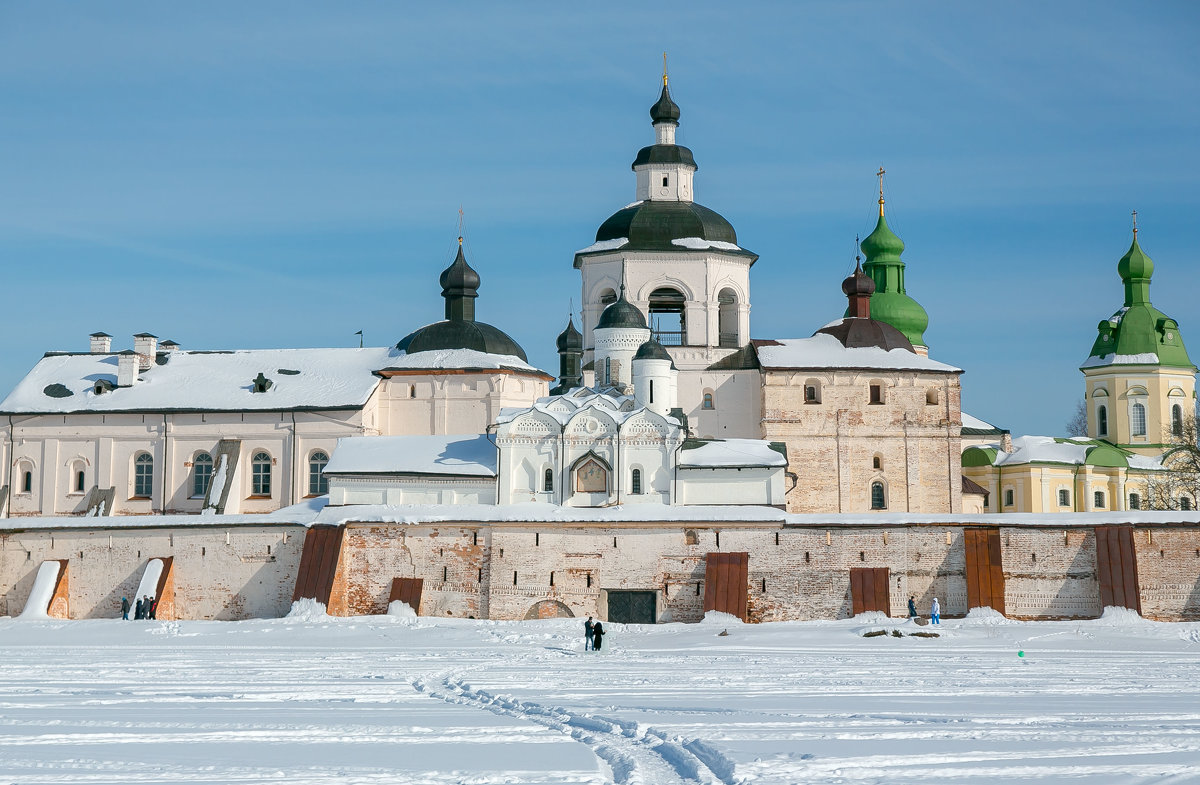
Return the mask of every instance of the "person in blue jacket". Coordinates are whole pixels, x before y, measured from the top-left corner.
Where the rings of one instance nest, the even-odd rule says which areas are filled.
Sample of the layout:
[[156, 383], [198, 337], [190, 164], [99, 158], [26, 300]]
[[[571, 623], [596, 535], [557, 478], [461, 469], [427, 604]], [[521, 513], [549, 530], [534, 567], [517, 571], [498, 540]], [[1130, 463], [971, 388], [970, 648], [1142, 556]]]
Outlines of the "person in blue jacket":
[[931, 623], [934, 625], [940, 625], [940, 606], [938, 598], [934, 597], [932, 602], [931, 609]]
[[914, 619], [918, 616], [915, 604], [915, 596], [910, 596], [908, 603], [909, 618]]

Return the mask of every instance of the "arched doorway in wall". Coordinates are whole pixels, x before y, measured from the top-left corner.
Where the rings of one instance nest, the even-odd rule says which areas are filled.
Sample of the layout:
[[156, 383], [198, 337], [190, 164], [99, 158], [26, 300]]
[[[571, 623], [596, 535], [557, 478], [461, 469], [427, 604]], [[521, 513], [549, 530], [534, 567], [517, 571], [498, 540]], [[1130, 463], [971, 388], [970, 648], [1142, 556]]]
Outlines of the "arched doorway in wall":
[[734, 348], [740, 347], [742, 342], [739, 330], [739, 323], [738, 302], [736, 292], [727, 287], [721, 290], [718, 295], [719, 310], [718, 315], [719, 347]]
[[650, 326], [653, 338], [665, 346], [684, 346], [686, 333], [686, 298], [682, 293], [672, 287], [660, 287], [651, 292], [649, 299]]

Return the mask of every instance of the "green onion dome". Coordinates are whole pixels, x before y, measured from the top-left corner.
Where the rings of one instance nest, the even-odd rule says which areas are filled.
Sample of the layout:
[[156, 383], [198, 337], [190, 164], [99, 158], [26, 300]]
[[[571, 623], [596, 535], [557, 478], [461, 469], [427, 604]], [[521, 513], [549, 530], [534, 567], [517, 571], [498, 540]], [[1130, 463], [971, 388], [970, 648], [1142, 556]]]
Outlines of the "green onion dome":
[[881, 204], [878, 222], [874, 230], [862, 242], [860, 246], [866, 259], [862, 270], [875, 281], [876, 290], [871, 297], [870, 306], [872, 318], [890, 324], [898, 330], [915, 346], [925, 346], [924, 332], [929, 323], [929, 317], [924, 308], [905, 292], [905, 266], [901, 258], [905, 246], [902, 240], [890, 230], [883, 213]]

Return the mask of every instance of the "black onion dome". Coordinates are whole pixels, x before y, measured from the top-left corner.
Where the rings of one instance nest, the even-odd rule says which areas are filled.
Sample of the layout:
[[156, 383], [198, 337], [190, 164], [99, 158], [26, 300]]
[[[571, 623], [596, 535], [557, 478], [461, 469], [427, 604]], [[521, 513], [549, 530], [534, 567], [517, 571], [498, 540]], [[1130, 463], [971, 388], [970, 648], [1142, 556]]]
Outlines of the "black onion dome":
[[623, 286], [619, 298], [605, 309], [597, 322], [596, 329], [615, 328], [629, 328], [648, 329], [646, 319], [640, 310], [625, 298]]
[[685, 146], [670, 144], [654, 144], [640, 149], [630, 168], [636, 170], [640, 165], [653, 164], [684, 164], [689, 166], [694, 170], [698, 170], [692, 151]]
[[672, 357], [660, 343], [651, 338], [641, 345], [633, 357], [634, 360], [663, 360], [672, 361]]
[[569, 318], [568, 324], [565, 330], [556, 338], [556, 348], [559, 353], [576, 352], [583, 352], [583, 340], [582, 336], [573, 324], [573, 318]]
[[463, 294], [470, 296], [476, 293], [481, 283], [481, 279], [477, 272], [466, 262], [461, 242], [456, 257], [450, 266], [441, 273], [439, 282], [443, 289], [443, 295], [452, 294]]
[[656, 124], [664, 122], [669, 122], [677, 125], [680, 117], [680, 110], [678, 106], [671, 98], [668, 87], [664, 84], [658, 101], [651, 107], [650, 112], [652, 123]]
[[819, 330], [814, 334], [827, 334], [833, 336], [846, 348], [878, 348], [886, 350], [903, 349], [915, 353], [912, 344], [904, 334], [888, 323], [873, 319], [849, 317]]
[[856, 266], [856, 270], [842, 282], [842, 290], [848, 297], [857, 296], [871, 296], [876, 290], [876, 285], [873, 279], [862, 271], [861, 264]]
[[427, 325], [415, 331], [401, 340], [395, 348], [410, 354], [425, 351], [467, 349], [498, 355], [511, 355], [527, 362], [527, 356], [523, 349], [507, 334], [495, 327], [483, 322], [459, 320], [446, 320]]

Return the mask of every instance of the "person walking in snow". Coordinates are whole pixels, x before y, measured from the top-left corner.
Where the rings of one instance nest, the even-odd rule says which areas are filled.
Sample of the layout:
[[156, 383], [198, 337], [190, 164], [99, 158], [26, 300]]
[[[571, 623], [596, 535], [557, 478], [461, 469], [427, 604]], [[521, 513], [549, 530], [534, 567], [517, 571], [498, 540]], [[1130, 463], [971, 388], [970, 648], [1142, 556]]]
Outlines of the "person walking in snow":
[[136, 620], [140, 620], [144, 618], [144, 604], [142, 599], [137, 599], [136, 602], [134, 618]]
[[130, 604], [127, 598], [123, 596], [121, 599], [121, 606], [122, 616], [123, 620], [129, 620], [129, 616]]
[[938, 598], [934, 597], [932, 602], [931, 609], [931, 623], [934, 625], [940, 625], [940, 606]]
[[156, 610], [158, 602], [154, 597], [150, 597], [148, 601], [148, 608], [147, 617], [150, 621], [156, 619]]
[[915, 596], [910, 596], [908, 603], [909, 619], [916, 619], [918, 615], [915, 604]]
[[593, 638], [593, 651], [599, 651], [602, 647], [602, 638], [605, 634], [602, 625], [599, 621], [596, 621], [593, 626], [592, 630]]
[[585, 651], [590, 649], [592, 642], [594, 625], [592, 616], [589, 616], [585, 622], [584, 626], [585, 628]]

